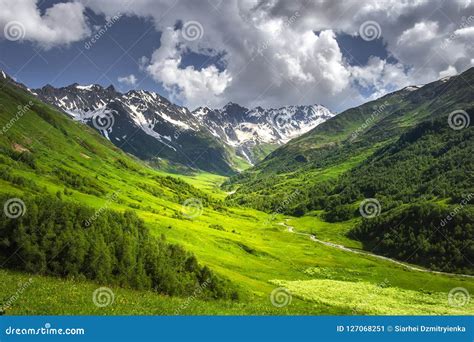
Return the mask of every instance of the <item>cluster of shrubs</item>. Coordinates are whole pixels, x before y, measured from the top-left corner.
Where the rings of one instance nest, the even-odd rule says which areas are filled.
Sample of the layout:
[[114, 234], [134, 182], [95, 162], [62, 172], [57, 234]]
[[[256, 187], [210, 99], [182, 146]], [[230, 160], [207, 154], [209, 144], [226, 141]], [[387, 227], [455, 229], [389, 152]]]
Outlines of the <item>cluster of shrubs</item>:
[[[229, 282], [218, 277], [209, 268], [200, 266], [195, 257], [177, 245], [167, 243], [165, 239], [152, 236], [142, 220], [133, 211], [118, 212], [107, 209], [101, 210], [99, 216], [94, 209], [72, 202], [65, 202], [56, 197], [40, 196], [36, 197], [21, 197], [24, 204], [23, 215], [17, 218], [8, 218], [3, 212], [0, 222], [0, 263], [6, 267], [41, 274], [94, 280], [102, 284], [109, 284], [138, 289], [149, 289], [163, 294], [183, 296], [192, 294], [196, 287], [206, 282], [207, 286], [201, 295], [205, 298], [237, 298], [237, 294], [231, 287]], [[0, 195], [0, 203], [5, 203], [8, 199], [16, 196]]]
[[459, 272], [467, 274], [474, 274], [474, 266], [472, 262], [474, 258], [474, 211], [472, 206], [460, 204], [449, 208], [434, 204], [425, 203], [412, 205], [399, 210], [394, 210], [369, 219], [365, 219], [355, 229], [350, 232], [350, 236], [363, 241], [365, 247], [377, 253], [425, 266], [435, 270], [450, 272]]

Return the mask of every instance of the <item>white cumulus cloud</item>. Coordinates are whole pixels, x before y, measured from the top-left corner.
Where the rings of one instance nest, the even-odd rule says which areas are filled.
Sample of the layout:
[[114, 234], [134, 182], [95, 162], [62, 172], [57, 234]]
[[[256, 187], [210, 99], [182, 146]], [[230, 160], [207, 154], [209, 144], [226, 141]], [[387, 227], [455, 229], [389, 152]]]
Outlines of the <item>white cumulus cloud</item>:
[[227, 71], [219, 71], [216, 66], [212, 65], [205, 67], [198, 71], [193, 65], [182, 68], [180, 66], [182, 59], [182, 55], [185, 51], [181, 39], [182, 35], [181, 30], [175, 30], [172, 28], [166, 28], [162, 34], [160, 48], [155, 51], [145, 69], [156, 81], [161, 82], [168, 91], [175, 97], [185, 101], [190, 107], [201, 105], [207, 99], [212, 100], [220, 95], [224, 92], [231, 82], [232, 78]]
[[135, 75], [133, 74], [129, 74], [131, 75], [118, 77], [118, 82], [131, 86], [135, 86], [137, 83], [137, 79]]
[[406, 30], [401, 34], [397, 42], [398, 44], [406, 46], [414, 46], [414, 45], [430, 41], [438, 36], [438, 22], [426, 21], [428, 22], [422, 22], [416, 23], [413, 27]]
[[85, 6], [78, 2], [58, 3], [46, 9], [43, 15], [39, 11], [36, 0], [18, 0], [14, 1], [6, 0], [0, 0], [0, 34], [4, 39], [25, 40], [33, 42], [43, 48], [48, 49], [58, 45], [65, 45], [82, 40], [90, 34], [90, 30], [84, 14]]
[[[208, 104], [219, 106], [229, 101], [248, 106], [279, 106], [291, 104], [321, 103], [336, 111], [344, 109], [408, 84], [424, 84], [454, 71], [461, 72], [472, 66], [473, 46], [472, 16], [474, 5], [473, 1], [457, 0], [447, 1], [435, 0], [400, 1], [396, 0], [349, 0], [345, 1], [271, 0], [188, 1], [163, 0], [157, 1], [148, 0], [134, 1], [130, 7], [129, 0], [77, 0], [96, 13], [111, 16], [119, 12], [153, 22], [156, 30], [162, 32], [161, 45], [157, 44], [154, 53], [141, 59], [140, 66], [167, 89], [171, 95], [191, 107]], [[388, 57], [374, 56], [362, 65], [354, 65], [344, 58], [343, 47], [338, 39], [340, 34], [358, 35], [361, 24], [374, 20], [380, 27], [380, 36]], [[181, 65], [188, 53], [203, 54], [212, 58], [221, 58], [220, 67], [210, 64], [202, 68]], [[195, 40], [183, 40], [178, 23], [197, 22], [202, 30]], [[370, 89], [369, 95], [360, 89]], [[81, 23], [81, 16], [77, 14], [76, 19]], [[33, 0], [22, 0], [31, 5]], [[65, 3], [70, 7], [76, 3]], [[39, 18], [44, 21], [46, 14]]]

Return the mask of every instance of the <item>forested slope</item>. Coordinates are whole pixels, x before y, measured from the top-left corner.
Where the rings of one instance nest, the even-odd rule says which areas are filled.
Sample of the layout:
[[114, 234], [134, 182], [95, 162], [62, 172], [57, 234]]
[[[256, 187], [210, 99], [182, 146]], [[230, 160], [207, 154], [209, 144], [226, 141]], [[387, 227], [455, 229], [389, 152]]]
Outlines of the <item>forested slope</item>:
[[[474, 129], [469, 124], [474, 112], [474, 94], [470, 83], [474, 85], [474, 67], [462, 74], [426, 85], [420, 88], [407, 88], [340, 114], [274, 152], [254, 168], [230, 180], [225, 187], [238, 189], [229, 199], [231, 203], [258, 208], [270, 212], [277, 210], [292, 215], [301, 216], [317, 210], [325, 221], [332, 222], [352, 220], [357, 227], [351, 236], [364, 241], [367, 248], [373, 249], [379, 242], [376, 252], [443, 270], [454, 270], [472, 273], [474, 268], [467, 260], [473, 259], [471, 254], [455, 262], [445, 260], [451, 256], [459, 259], [460, 250], [468, 251], [473, 249], [473, 236], [469, 227], [465, 228], [472, 206], [470, 199], [462, 206], [467, 216], [459, 217], [461, 223], [451, 222], [444, 228], [454, 230], [464, 227], [469, 234], [447, 234], [453, 238], [451, 247], [440, 247], [439, 235], [433, 234], [435, 220], [439, 222], [465, 199], [474, 196], [474, 163], [472, 157], [474, 150]], [[393, 239], [388, 239], [389, 249], [380, 243], [387, 235], [387, 226], [397, 224], [397, 220], [417, 210], [421, 204], [423, 214], [419, 219], [407, 222], [398, 229], [403, 236], [394, 244]], [[368, 200], [382, 216], [378, 221], [364, 222], [360, 227], [361, 209]], [[423, 243], [425, 252], [413, 255], [409, 252], [419, 248]], [[285, 197], [292, 200], [280, 206]], [[450, 250], [443, 257], [442, 250]], [[420, 231], [423, 224], [424, 233]]]

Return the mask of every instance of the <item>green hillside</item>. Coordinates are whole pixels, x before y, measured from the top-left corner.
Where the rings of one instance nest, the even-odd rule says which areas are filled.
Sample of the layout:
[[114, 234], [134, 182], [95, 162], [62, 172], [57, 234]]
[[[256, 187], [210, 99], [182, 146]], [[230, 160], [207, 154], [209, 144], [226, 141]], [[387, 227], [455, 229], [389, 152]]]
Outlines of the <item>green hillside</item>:
[[[474, 67], [461, 75], [429, 84], [417, 89], [406, 88], [359, 107], [347, 110], [272, 153], [264, 161], [248, 171], [231, 178], [225, 185], [226, 189], [238, 189], [229, 199], [229, 203], [247, 206], [270, 212], [279, 206], [281, 200], [286, 194], [296, 193], [292, 201], [279, 211], [291, 215], [301, 216], [316, 211], [327, 222], [339, 222], [354, 220], [352, 226], [358, 226], [362, 218], [358, 208], [365, 199], [375, 199], [378, 208], [383, 214], [417, 204], [432, 203], [427, 207], [430, 215], [437, 215], [435, 219], [402, 225], [398, 229], [405, 237], [397, 239], [398, 243], [389, 249], [377, 244], [387, 236], [386, 228], [372, 228], [380, 233], [376, 236], [367, 229], [358, 228], [351, 236], [365, 242], [365, 248], [406, 261], [415, 262], [438, 270], [474, 273], [473, 258], [473, 236], [469, 226], [461, 223], [461, 228], [469, 231], [468, 235], [447, 234], [454, 240], [441, 242], [434, 236], [428, 236], [437, 229], [436, 224], [457, 207], [466, 196], [474, 197], [473, 162], [474, 135], [472, 126], [456, 129], [450, 113], [468, 120], [474, 112], [474, 102], [469, 82], [474, 81]], [[430, 225], [425, 234], [417, 235], [418, 229], [415, 224]], [[472, 203], [469, 199], [462, 207], [465, 212], [472, 212]], [[448, 231], [457, 229], [451, 220], [445, 227]], [[391, 225], [398, 225], [392, 214]], [[402, 221], [404, 214], [398, 213], [398, 219]], [[461, 250], [464, 256], [460, 261]]]
[[[2, 263], [0, 297], [3, 314], [350, 314], [389, 314], [393, 309], [383, 303], [388, 297], [396, 311], [417, 314], [474, 314], [473, 302], [460, 307], [450, 304], [448, 293], [458, 287], [474, 292], [474, 280], [469, 277], [432, 273], [371, 255], [357, 253], [317, 242], [291, 231], [283, 223], [288, 218], [278, 212], [270, 214], [253, 209], [228, 205], [223, 200], [227, 194], [218, 188], [224, 177], [207, 174], [173, 175], [153, 168], [119, 150], [89, 127], [73, 121], [40, 101], [14, 84], [1, 83], [0, 88], [0, 192], [3, 210], [0, 219], [0, 254]], [[289, 219], [297, 232], [314, 230], [319, 238], [358, 247], [360, 243], [345, 235], [357, 220], [329, 224], [318, 217]], [[103, 307], [93, 304], [93, 294], [105, 286], [114, 293], [114, 301]], [[328, 179], [359, 162], [359, 156], [327, 171]], [[275, 293], [282, 286], [288, 287], [290, 299], [283, 305], [275, 305]], [[328, 289], [336, 285], [340, 300], [334, 302]], [[279, 201], [294, 203], [290, 193], [286, 193]], [[388, 289], [378, 296], [371, 296], [373, 289]], [[406, 295], [419, 299], [410, 304], [402, 297]], [[370, 300], [373, 305], [360, 305]]]

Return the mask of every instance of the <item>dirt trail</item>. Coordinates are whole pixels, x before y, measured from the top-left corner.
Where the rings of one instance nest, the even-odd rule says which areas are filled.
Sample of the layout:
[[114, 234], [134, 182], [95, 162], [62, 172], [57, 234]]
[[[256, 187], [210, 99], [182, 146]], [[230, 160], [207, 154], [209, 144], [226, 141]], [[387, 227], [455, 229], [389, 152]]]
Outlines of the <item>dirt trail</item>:
[[339, 249], [348, 252], [356, 254], [368, 256], [394, 263], [410, 270], [444, 275], [453, 276], [465, 277], [470, 278], [474, 278], [474, 275], [458, 274], [436, 271], [414, 266], [383, 256], [364, 251], [351, 248], [341, 245], [317, 239], [315, 235], [310, 234], [296, 231], [293, 226], [288, 225], [286, 222], [281, 222], [277, 224], [287, 227], [288, 232], [300, 235], [309, 237], [313, 241], [324, 245], [330, 247]]

